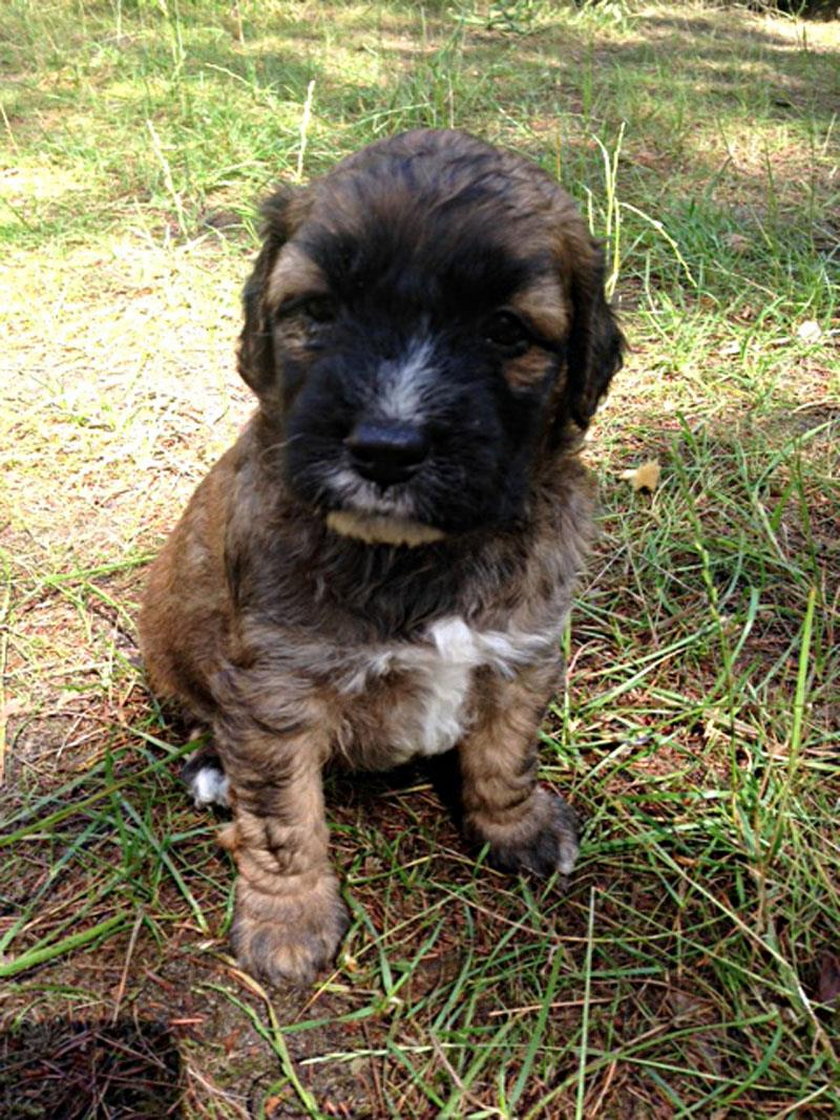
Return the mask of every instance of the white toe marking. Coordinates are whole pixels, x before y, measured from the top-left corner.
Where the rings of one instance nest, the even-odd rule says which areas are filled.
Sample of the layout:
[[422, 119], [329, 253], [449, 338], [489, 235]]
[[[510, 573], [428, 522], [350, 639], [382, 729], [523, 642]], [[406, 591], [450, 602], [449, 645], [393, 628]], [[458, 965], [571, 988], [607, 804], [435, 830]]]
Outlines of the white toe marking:
[[215, 766], [203, 766], [192, 775], [188, 784], [197, 808], [201, 808], [215, 804], [224, 808], [230, 807], [229, 781], [225, 774]]

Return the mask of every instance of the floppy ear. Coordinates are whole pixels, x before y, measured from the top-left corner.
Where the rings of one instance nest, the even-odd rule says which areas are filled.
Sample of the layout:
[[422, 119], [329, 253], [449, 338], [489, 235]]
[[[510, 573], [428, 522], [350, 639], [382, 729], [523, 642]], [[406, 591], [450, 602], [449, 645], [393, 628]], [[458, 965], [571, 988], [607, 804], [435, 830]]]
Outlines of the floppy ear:
[[305, 192], [291, 187], [282, 187], [261, 206], [263, 243], [243, 292], [244, 324], [240, 334], [237, 357], [238, 371], [241, 377], [258, 396], [264, 395], [272, 386], [275, 376], [272, 326], [268, 310], [266, 296], [270, 277], [279, 252], [301, 220], [304, 203]]
[[606, 300], [604, 288], [605, 272], [604, 255], [601, 249], [587, 234], [585, 247], [580, 241], [572, 265], [570, 292], [572, 307], [572, 325], [567, 347], [567, 374], [566, 405], [567, 413], [581, 429], [586, 429], [601, 399], [605, 394], [614, 375], [622, 365], [625, 342], [614, 315]]

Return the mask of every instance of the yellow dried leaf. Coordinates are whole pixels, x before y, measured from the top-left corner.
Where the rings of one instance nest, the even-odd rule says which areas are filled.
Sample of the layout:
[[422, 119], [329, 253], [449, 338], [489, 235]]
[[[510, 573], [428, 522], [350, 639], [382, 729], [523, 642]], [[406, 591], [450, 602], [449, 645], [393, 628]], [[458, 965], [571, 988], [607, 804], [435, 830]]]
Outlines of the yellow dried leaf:
[[658, 486], [661, 472], [661, 467], [658, 460], [648, 460], [635, 469], [624, 471], [621, 477], [631, 482], [634, 492], [654, 492]]

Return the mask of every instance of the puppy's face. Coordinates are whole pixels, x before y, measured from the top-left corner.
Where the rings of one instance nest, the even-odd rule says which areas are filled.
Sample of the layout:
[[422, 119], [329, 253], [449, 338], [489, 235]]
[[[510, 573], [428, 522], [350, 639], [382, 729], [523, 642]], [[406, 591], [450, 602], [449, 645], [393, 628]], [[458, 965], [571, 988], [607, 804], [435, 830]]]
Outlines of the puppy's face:
[[377, 144], [348, 159], [305, 192], [278, 194], [266, 207], [266, 241], [246, 293], [246, 322], [240, 346], [240, 371], [259, 396], [274, 451], [296, 496], [324, 513], [333, 528], [368, 539], [414, 544], [446, 535], [514, 524], [523, 514], [538, 464], [566, 441], [569, 427], [584, 427], [620, 361], [621, 340], [603, 296], [601, 257], [567, 195], [536, 166], [457, 132], [417, 132]]

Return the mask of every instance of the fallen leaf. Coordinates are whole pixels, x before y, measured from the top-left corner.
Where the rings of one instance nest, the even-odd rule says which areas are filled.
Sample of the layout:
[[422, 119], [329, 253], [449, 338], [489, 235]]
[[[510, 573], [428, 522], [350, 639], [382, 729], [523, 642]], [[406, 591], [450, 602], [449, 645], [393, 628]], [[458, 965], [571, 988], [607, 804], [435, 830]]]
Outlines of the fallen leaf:
[[621, 477], [631, 483], [634, 492], [647, 492], [652, 493], [658, 487], [661, 471], [661, 466], [657, 460], [648, 460], [636, 468], [622, 472]]
[[657, 152], [645, 149], [636, 151], [633, 155], [633, 162], [647, 168], [658, 168], [662, 161], [661, 156]]
[[749, 238], [742, 234], [736, 233], [730, 233], [725, 237], [726, 242], [730, 249], [737, 253], [743, 253], [749, 248], [751, 243]]
[[818, 1002], [822, 1004], [830, 1004], [836, 1002], [840, 997], [840, 957], [836, 954], [827, 952], [822, 955], [817, 991]]
[[819, 340], [822, 336], [822, 329], [816, 321], [810, 320], [806, 320], [799, 325], [796, 331], [796, 335], [799, 340], [806, 342], [814, 342]]

